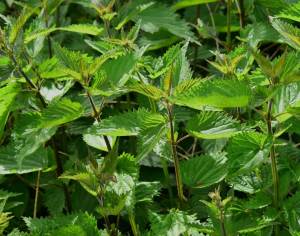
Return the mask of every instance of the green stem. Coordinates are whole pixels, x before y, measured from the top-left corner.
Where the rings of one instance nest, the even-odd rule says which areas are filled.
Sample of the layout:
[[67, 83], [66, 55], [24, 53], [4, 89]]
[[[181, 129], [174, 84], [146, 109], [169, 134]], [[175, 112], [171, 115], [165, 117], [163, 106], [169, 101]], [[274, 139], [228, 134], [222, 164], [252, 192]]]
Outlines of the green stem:
[[134, 236], [140, 236], [138, 229], [138, 228], [135, 221], [135, 217], [133, 213], [129, 213], [129, 221], [131, 226], [132, 232]]
[[39, 193], [40, 179], [41, 171], [38, 171], [37, 176], [36, 184], [35, 189], [35, 196], [34, 205], [33, 218], [36, 218], [37, 214], [37, 209], [38, 201]]
[[227, 0], [227, 33], [226, 42], [229, 49], [231, 48], [231, 10], [232, 4], [231, 0]]
[[178, 194], [179, 199], [181, 203], [185, 200], [185, 198], [183, 192], [183, 188], [182, 179], [180, 171], [179, 160], [176, 148], [175, 131], [174, 132], [173, 120], [172, 107], [167, 100], [167, 107], [166, 105], [167, 110], [170, 128], [170, 135], [171, 147], [174, 164], [175, 170], [176, 182]]
[[18, 63], [14, 55], [13, 56], [13, 52], [12, 51], [10, 57], [14, 65], [17, 69], [19, 72], [24, 78], [31, 88], [37, 92], [37, 95], [41, 102], [44, 108], [47, 105], [42, 95], [41, 94], [39, 89], [37, 85], [32, 81], [31, 80], [26, 74]]
[[220, 223], [221, 224], [221, 228], [222, 236], [227, 236], [227, 235], [225, 227], [224, 218], [224, 213], [222, 209]]
[[[87, 94], [87, 95], [93, 110], [95, 117], [95, 118], [99, 123], [100, 121], [100, 112], [98, 112], [95, 104], [92, 97], [89, 93], [88, 91]], [[105, 135], [103, 135], [104, 140], [108, 151], [109, 153], [112, 150], [108, 137]]]
[[[96, 106], [92, 97], [88, 91], [86, 93], [87, 95], [93, 110], [95, 117], [95, 118], [99, 123], [100, 121], [100, 115], [101, 113], [97, 111]], [[112, 232], [111, 227], [111, 225], [109, 219], [107, 215], [103, 215], [106, 227], [106, 229], [109, 234], [110, 235], [114, 235], [114, 232]], [[102, 190], [101, 189], [101, 193], [97, 198], [98, 202], [101, 208], [102, 207], [103, 209], [104, 205], [104, 195]], [[109, 141], [108, 137], [105, 135], [103, 135], [104, 140], [107, 148], [108, 152], [111, 152], [112, 148]]]
[[[273, 100], [271, 99], [268, 103], [267, 122], [268, 131], [268, 135], [272, 138], [272, 144], [270, 152], [271, 166], [272, 175], [273, 187], [273, 203], [274, 207], [278, 210], [279, 204], [279, 178], [277, 166], [276, 157], [276, 153], [274, 143], [274, 138], [272, 128], [272, 112]], [[275, 236], [279, 236], [279, 228], [278, 226], [274, 226], [274, 230]]]
[[[277, 209], [278, 208], [279, 194], [279, 179], [276, 160], [276, 155], [274, 143], [273, 142], [271, 148], [270, 152], [271, 166], [272, 170], [272, 174], [274, 190], [274, 205]], [[272, 143], [274, 138], [273, 136], [272, 125], [272, 123], [271, 125], [272, 119], [272, 110], [273, 100], [270, 100], [268, 104], [267, 123], [268, 130], [268, 134], [272, 139]]]
[[240, 24], [242, 28], [245, 26], [245, 13], [244, 0], [239, 0], [239, 1], [238, 5], [239, 3], [240, 18]]
[[[104, 220], [105, 224], [105, 227], [109, 235], [112, 235], [110, 224], [110, 223], [109, 219], [107, 215], [103, 215]], [[101, 195], [97, 197], [97, 200], [99, 204], [99, 206], [103, 208], [104, 206], [104, 200], [102, 195]]]

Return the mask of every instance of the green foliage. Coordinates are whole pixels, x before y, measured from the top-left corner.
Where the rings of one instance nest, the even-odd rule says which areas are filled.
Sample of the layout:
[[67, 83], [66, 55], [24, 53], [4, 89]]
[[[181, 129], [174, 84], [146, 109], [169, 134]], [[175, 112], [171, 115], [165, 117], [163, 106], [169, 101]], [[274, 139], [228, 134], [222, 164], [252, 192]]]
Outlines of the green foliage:
[[299, 146], [300, 138], [300, 71], [299, 2], [294, 0], [228, 0], [224, 1], [210, 0], [134, 0], [129, 1], [113, 0], [71, 0], [16, 1], [8, 0], [0, 4], [0, 235], [21, 236], [55, 235], [96, 236], [134, 235], [233, 236], [237, 235], [296, 236], [300, 230], [299, 184], [300, 176]]
[[59, 216], [51, 218], [47, 218], [35, 219], [26, 217], [24, 220], [30, 232], [29, 236], [30, 235], [56, 235], [54, 234], [63, 235], [71, 235], [69, 234], [81, 236], [88, 235], [92, 235], [94, 236], [101, 235], [97, 228], [97, 222], [95, 218], [87, 213], [79, 213], [73, 215]]
[[174, 235], [178, 236], [182, 234], [186, 234], [191, 235], [197, 232], [196, 228], [197, 228], [198, 221], [196, 220], [195, 216], [186, 214], [184, 212], [178, 211], [174, 209], [171, 209], [168, 215], [160, 215], [156, 213], [150, 213], [151, 229], [149, 235], [167, 235], [169, 236]]

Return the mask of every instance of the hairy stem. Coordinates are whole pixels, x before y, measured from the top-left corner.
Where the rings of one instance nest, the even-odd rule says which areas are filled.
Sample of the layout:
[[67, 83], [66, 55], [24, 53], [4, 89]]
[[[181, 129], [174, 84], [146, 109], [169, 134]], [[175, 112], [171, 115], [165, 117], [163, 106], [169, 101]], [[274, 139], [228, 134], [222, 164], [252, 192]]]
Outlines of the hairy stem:
[[180, 202], [183, 202], [185, 199], [183, 192], [183, 187], [181, 175], [180, 170], [178, 154], [176, 149], [175, 130], [174, 132], [173, 120], [172, 107], [167, 100], [167, 107], [166, 105], [167, 110], [169, 123], [170, 127], [170, 137], [172, 153], [174, 164], [175, 169], [176, 183], [177, 187], [178, 195]]
[[39, 193], [40, 179], [41, 171], [38, 171], [37, 176], [37, 178], [35, 188], [35, 192], [34, 207], [33, 214], [33, 218], [36, 218], [37, 216], [37, 209], [38, 201]]

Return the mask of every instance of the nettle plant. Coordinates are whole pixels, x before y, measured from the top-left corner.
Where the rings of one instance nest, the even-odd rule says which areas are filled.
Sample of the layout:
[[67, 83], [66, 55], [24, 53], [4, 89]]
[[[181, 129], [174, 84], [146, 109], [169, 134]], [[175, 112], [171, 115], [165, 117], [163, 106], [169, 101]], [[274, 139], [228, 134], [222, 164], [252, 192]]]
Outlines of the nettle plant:
[[13, 236], [26, 235], [173, 235], [203, 235], [224, 236], [247, 235], [300, 235], [300, 160], [299, 140], [300, 94], [300, 31], [295, 24], [300, 21], [300, 5], [298, 1], [275, 1], [249, 0], [229, 1], [205, 0], [159, 1], [137, 0], [132, 1], [104, 0], [93, 1], [33, 0], [29, 1], [8, 1], [0, 4], [1, 18], [0, 41], [0, 171], [1, 176], [0, 205], [0, 233]]

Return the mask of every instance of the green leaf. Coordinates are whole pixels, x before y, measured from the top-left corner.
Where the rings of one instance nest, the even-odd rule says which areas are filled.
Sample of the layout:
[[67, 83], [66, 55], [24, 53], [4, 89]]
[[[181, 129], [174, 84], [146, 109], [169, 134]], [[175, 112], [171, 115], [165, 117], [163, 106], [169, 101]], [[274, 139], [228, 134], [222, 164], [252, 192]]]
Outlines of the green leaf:
[[113, 86], [118, 87], [122, 87], [127, 82], [131, 75], [133, 71], [138, 59], [136, 55], [132, 53], [130, 53], [119, 57], [115, 59], [112, 59], [104, 63], [101, 68], [109, 78], [109, 83]]
[[250, 172], [244, 173], [238, 175], [234, 175], [232, 176], [228, 175], [228, 177], [226, 180], [229, 185], [235, 190], [251, 194], [253, 194], [262, 190], [263, 189], [267, 189], [272, 186], [272, 175], [269, 166], [263, 166], [263, 168], [257, 169]]
[[23, 28], [23, 27], [27, 21], [34, 13], [36, 9], [30, 8], [25, 8], [17, 19], [16, 22], [14, 22], [11, 28], [9, 35], [9, 43], [13, 46], [20, 32]]
[[29, 154], [23, 154], [22, 151], [26, 151], [27, 147], [20, 149], [15, 148], [11, 145], [6, 147], [2, 147], [0, 150], [0, 174], [21, 174], [38, 171], [38, 170], [42, 170], [47, 167], [48, 161], [48, 156], [52, 152], [48, 149], [40, 148]]
[[228, 107], [244, 107], [249, 103], [251, 95], [251, 91], [247, 84], [241, 81], [233, 80], [224, 80], [217, 79], [213, 80], [202, 80], [198, 81], [191, 85], [189, 89], [184, 91], [181, 93], [176, 92], [171, 98], [171, 101], [176, 104], [190, 107], [196, 109], [202, 109], [206, 106], [211, 106], [223, 108]]
[[151, 229], [151, 236], [158, 235], [174, 236], [178, 236], [186, 234], [188, 235], [192, 235], [198, 231], [196, 229], [199, 224], [198, 220], [195, 219], [197, 218], [193, 215], [189, 215], [186, 213], [178, 210], [172, 209], [171, 209], [169, 213], [166, 215], [160, 215], [156, 213], [152, 212], [150, 212]]
[[300, 101], [300, 82], [296, 82], [298, 83], [292, 83], [285, 85], [279, 86], [276, 90], [274, 96], [273, 108], [272, 109], [273, 114], [279, 122], [283, 122], [290, 118], [293, 114], [293, 112], [291, 112], [293, 108], [297, 108]]
[[194, 36], [185, 20], [179, 18], [177, 14], [174, 13], [171, 9], [164, 5], [157, 3], [147, 8], [143, 11], [138, 14], [138, 16], [134, 17], [135, 22], [141, 20], [141, 29], [147, 32], [152, 33], [158, 32], [160, 29], [165, 30], [181, 38], [192, 39]]
[[271, 143], [267, 135], [261, 133], [253, 132], [243, 132], [232, 137], [229, 141], [227, 149], [228, 157], [229, 168], [231, 173], [237, 174], [251, 171], [252, 170], [260, 165], [268, 159], [270, 148]]
[[238, 121], [234, 119], [230, 116], [223, 112], [203, 111], [195, 117], [189, 120], [187, 124], [187, 131], [192, 135], [198, 138], [207, 139], [214, 139], [227, 138], [241, 131], [241, 126]]
[[272, 18], [271, 17], [271, 22], [273, 27], [278, 31], [285, 40], [286, 43], [297, 50], [300, 50], [300, 29], [288, 23], [282, 21], [278, 19]]
[[293, 20], [299, 22], [300, 22], [300, 4], [299, 2], [295, 2], [294, 4], [287, 5], [287, 7], [285, 8], [277, 15], [278, 17]]
[[174, 10], [178, 10], [184, 8], [197, 5], [202, 4], [206, 4], [214, 2], [216, 2], [219, 0], [179, 0], [179, 1], [172, 6], [172, 7]]
[[142, 128], [150, 128], [156, 126], [165, 122], [164, 118], [160, 114], [156, 113], [149, 112], [144, 109], [138, 109], [140, 110], [125, 113], [118, 115], [112, 116], [108, 118], [104, 119], [98, 124], [93, 125], [92, 127], [87, 130], [87, 134], [99, 135], [120, 136], [134, 136], [138, 135]]
[[48, 188], [47, 188], [43, 196], [44, 201], [45, 205], [46, 206], [48, 211], [52, 216], [61, 214], [62, 213], [65, 206], [65, 197], [63, 189], [62, 189], [58, 187], [50, 187]]
[[86, 73], [89, 67], [89, 65], [88, 64], [93, 60], [90, 58], [85, 54], [81, 54], [80, 52], [76, 51], [72, 51], [62, 47], [56, 43], [53, 43], [54, 47], [55, 55], [59, 60], [60, 63], [62, 67], [62, 71], [66, 74], [69, 75], [75, 79], [81, 81], [82, 79], [82, 73], [84, 72]]
[[152, 6], [156, 2], [149, 2], [137, 0], [137, 1], [132, 2], [128, 2], [128, 3], [123, 5], [119, 11], [118, 15], [120, 16], [120, 19], [117, 26], [115, 27], [118, 31], [119, 30], [127, 23], [132, 20], [137, 16], [143, 11]]
[[241, 201], [241, 207], [246, 210], [255, 209], [259, 209], [263, 208], [272, 204], [272, 198], [268, 193], [260, 191], [261, 192], [257, 192], [254, 196], [252, 196], [247, 200], [245, 200]]
[[150, 127], [148, 128], [146, 124], [144, 129], [143, 128], [138, 137], [137, 150], [137, 160], [140, 161], [147, 156], [163, 138], [167, 133], [167, 128], [165, 123], [162, 123], [158, 124], [154, 125], [156, 126]]
[[80, 103], [74, 102], [68, 99], [64, 98], [60, 100], [50, 103], [47, 108], [44, 109], [41, 114], [41, 127], [53, 127], [61, 125], [67, 123], [76, 119], [82, 116], [84, 111]]
[[153, 197], [159, 195], [161, 187], [162, 187], [160, 182], [139, 182], [136, 184], [135, 191], [135, 199], [136, 203], [145, 202], [143, 203], [147, 202], [149, 203], [153, 201]]
[[95, 197], [97, 197], [99, 188], [99, 184], [97, 179], [95, 175], [91, 173], [87, 172], [79, 172], [75, 174], [66, 172], [58, 178], [64, 179], [68, 179], [78, 181], [85, 190], [90, 194]]
[[227, 173], [227, 158], [222, 154], [214, 154], [213, 156], [205, 155], [198, 156], [185, 161], [180, 161], [180, 166], [182, 177], [183, 183], [190, 187], [195, 188], [203, 188], [212, 185], [221, 181], [226, 177]]
[[290, 197], [286, 199], [285, 200], [284, 205], [285, 217], [287, 221], [292, 232], [299, 232], [300, 228], [299, 222], [300, 216], [300, 207], [299, 203], [300, 197], [300, 192], [298, 191]]
[[187, 54], [188, 44], [189, 43], [185, 43], [180, 49], [179, 53], [176, 58], [173, 65], [172, 66], [172, 88], [174, 88], [181, 82], [185, 80], [188, 80], [192, 78], [192, 73], [189, 62], [186, 55]]
[[166, 96], [166, 95], [163, 91], [156, 87], [150, 84], [135, 83], [127, 86], [130, 91], [136, 92], [144, 95], [155, 100], [158, 100]]
[[[87, 134], [84, 134], [83, 136], [83, 140], [90, 146], [103, 151], [108, 151], [106, 143], [103, 136]], [[114, 145], [116, 141], [116, 137], [112, 137], [110, 135], [108, 138], [110, 145], [110, 146], [114, 146]]]
[[86, 34], [95, 36], [100, 34], [103, 32], [103, 28], [101, 28], [95, 25], [85, 24], [73, 24], [71, 25], [66, 26], [62, 27], [59, 27], [55, 28], [55, 27], [47, 29], [43, 29], [36, 32], [33, 32], [26, 36], [25, 39], [25, 43], [27, 44], [39, 37], [44, 36], [46, 36], [53, 32], [58, 31], [65, 31], [83, 34]]
[[[100, 236], [100, 232], [97, 228], [97, 221], [94, 216], [87, 213], [75, 213], [77, 214], [65, 215], [58, 216], [51, 218], [33, 218], [25, 217], [24, 220], [26, 224], [32, 235], [38, 236], [47, 235], [62, 235], [67, 236], [71, 232], [79, 232], [83, 235]], [[60, 234], [64, 232], [66, 234]], [[77, 235], [79, 234], [74, 234]]]
[[0, 234], [2, 234], [2, 236], [5, 230], [9, 225], [9, 221], [14, 217], [10, 214], [12, 213], [4, 212], [6, 213], [2, 212], [0, 214]]
[[15, 83], [11, 83], [1, 88], [0, 89], [0, 138], [1, 138], [10, 110], [11, 107], [16, 97], [20, 90], [19, 85]]
[[0, 173], [6, 174], [17, 173], [26, 173], [44, 169], [47, 165], [48, 160], [48, 156], [52, 155], [52, 152], [50, 148], [45, 149], [41, 146], [47, 141], [54, 135], [56, 131], [56, 127], [46, 128], [41, 128], [40, 126], [39, 119], [40, 117], [38, 113], [26, 113], [16, 118], [15, 126], [11, 135], [12, 139], [10, 143], [6, 146], [0, 147]]
[[0, 56], [0, 81], [2, 81], [8, 79], [10, 77], [11, 73], [12, 72], [14, 67], [13, 66], [10, 61], [9, 57], [5, 56]]
[[268, 23], [263, 21], [264, 22], [256, 22], [251, 25], [247, 25], [249, 26], [245, 27], [249, 29], [249, 32], [247, 36], [247, 39], [249, 43], [252, 48], [257, 48], [258, 44], [261, 42], [271, 42], [282, 43], [283, 41], [282, 37], [278, 33], [272, 26], [272, 25]]
[[176, 44], [176, 45], [169, 48], [163, 56], [163, 57], [157, 59], [154, 64], [153, 67], [150, 72], [151, 72], [151, 78], [156, 78], [167, 72], [181, 53], [181, 49], [180, 44]]

